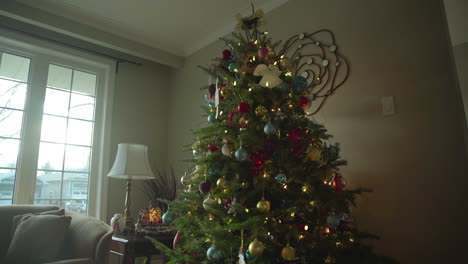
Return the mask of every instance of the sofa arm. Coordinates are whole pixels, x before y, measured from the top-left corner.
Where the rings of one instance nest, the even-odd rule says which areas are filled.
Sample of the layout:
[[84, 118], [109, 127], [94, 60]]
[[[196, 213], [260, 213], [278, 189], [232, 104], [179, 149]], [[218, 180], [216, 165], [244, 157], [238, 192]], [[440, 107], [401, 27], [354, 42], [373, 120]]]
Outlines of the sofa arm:
[[66, 241], [67, 248], [64, 250], [63, 259], [74, 258], [90, 258], [92, 262], [97, 264], [106, 263], [109, 253], [109, 246], [113, 231], [111, 227], [105, 223], [95, 218], [87, 216], [74, 212], [66, 210], [64, 214], [71, 216], [72, 218], [68, 231]]
[[81, 259], [77, 259], [63, 260], [57, 261], [46, 263], [47, 264], [92, 264], [92, 263], [91, 259], [87, 258], [79, 258]]

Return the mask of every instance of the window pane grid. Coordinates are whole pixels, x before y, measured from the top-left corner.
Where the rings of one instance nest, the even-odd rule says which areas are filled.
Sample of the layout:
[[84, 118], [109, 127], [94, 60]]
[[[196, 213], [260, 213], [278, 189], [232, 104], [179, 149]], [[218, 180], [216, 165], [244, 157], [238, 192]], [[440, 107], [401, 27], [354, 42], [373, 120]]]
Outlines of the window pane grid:
[[[49, 125], [43, 123], [40, 148], [47, 150], [55, 149], [59, 151], [51, 155], [61, 159], [48, 158], [42, 159], [40, 150], [34, 204], [54, 204], [67, 209], [79, 212], [86, 212], [88, 196], [88, 185], [92, 150], [94, 123], [94, 111], [96, 99], [94, 90], [96, 85], [96, 75], [61, 66], [51, 64], [49, 68], [49, 75], [54, 74], [52, 71], [65, 73], [65, 77], [57, 75], [48, 77], [48, 84], [46, 90], [46, 99], [43, 120], [49, 121]], [[61, 104], [61, 108], [57, 108], [57, 99]], [[76, 78], [77, 72], [84, 80]], [[47, 128], [52, 126], [56, 124], [55, 128]], [[60, 99], [67, 98], [66, 102]]]
[[16, 79], [3, 76], [0, 76], [0, 80], [8, 81], [12, 81], [20, 84], [26, 84], [29, 82], [25, 81], [24, 81]]
[[0, 52], [0, 205], [11, 204], [13, 200], [15, 181], [16, 183], [16, 172], [19, 156], [19, 152], [22, 136], [25, 103], [28, 90], [28, 83], [30, 63], [30, 59], [25, 57], [3, 52]]

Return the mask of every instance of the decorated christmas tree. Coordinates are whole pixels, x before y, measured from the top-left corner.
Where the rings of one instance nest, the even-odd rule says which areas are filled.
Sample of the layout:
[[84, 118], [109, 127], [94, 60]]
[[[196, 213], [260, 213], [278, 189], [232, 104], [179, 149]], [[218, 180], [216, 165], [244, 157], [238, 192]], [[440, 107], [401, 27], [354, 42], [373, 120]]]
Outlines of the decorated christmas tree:
[[330, 143], [331, 137], [323, 126], [309, 117], [319, 111], [325, 102], [346, 80], [349, 70], [347, 60], [339, 54], [333, 34], [325, 29], [310, 34], [302, 33], [287, 40], [282, 46], [280, 42], [273, 43], [267, 32], [262, 31], [263, 14], [260, 9], [248, 17], [239, 17], [238, 32], [233, 33], [231, 39], [224, 39], [227, 47], [211, 67], [202, 67], [210, 76], [211, 83], [207, 89], [205, 108], [208, 125], [194, 132], [195, 142], [189, 147], [193, 154], [194, 171], [182, 177], [184, 189], [179, 191], [179, 200], [170, 203], [170, 209], [162, 218], [167, 223], [175, 223], [178, 230], [172, 249], [165, 248], [162, 244], [154, 240], [155, 245], [171, 258], [170, 263], [335, 263], [395, 263], [391, 259], [375, 255], [364, 240], [377, 238], [370, 234], [358, 231], [354, 225], [351, 211], [357, 196], [369, 190], [363, 189], [346, 189], [346, 181], [339, 168], [347, 163], [341, 159], [339, 145]]

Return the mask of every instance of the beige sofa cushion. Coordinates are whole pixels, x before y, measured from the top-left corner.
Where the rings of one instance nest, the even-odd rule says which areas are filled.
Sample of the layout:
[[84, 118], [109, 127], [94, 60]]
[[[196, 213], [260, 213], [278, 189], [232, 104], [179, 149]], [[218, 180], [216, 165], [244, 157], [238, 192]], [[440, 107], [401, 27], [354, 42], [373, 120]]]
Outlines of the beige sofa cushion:
[[13, 217], [12, 224], [11, 233], [11, 237], [13, 237], [14, 233], [15, 232], [17, 227], [20, 222], [20, 221], [25, 220], [24, 217], [29, 217], [33, 215], [52, 215], [63, 216], [65, 215], [65, 211], [64, 209], [60, 209], [58, 210], [54, 210], [36, 213], [29, 213], [21, 215], [17, 215]]
[[71, 221], [71, 216], [43, 215], [28, 215], [22, 217], [18, 224], [7, 252], [6, 259], [7, 263], [30, 264], [49, 262], [55, 260], [64, 241]]
[[3, 264], [2, 260], [5, 256], [10, 243], [12, 238], [11, 230], [12, 220], [14, 216], [22, 214], [31, 213], [35, 213], [54, 210], [58, 210], [59, 208], [55, 206], [44, 206], [22, 205], [2, 205], [0, 208], [0, 263]]

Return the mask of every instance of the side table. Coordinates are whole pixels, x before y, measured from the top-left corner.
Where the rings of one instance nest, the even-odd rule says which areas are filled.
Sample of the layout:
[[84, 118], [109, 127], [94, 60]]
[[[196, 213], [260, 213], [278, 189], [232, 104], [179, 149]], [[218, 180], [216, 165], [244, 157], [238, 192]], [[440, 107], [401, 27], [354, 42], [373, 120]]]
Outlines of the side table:
[[[154, 255], [159, 255], [162, 253], [155, 248], [153, 244], [149, 240], [145, 239], [146, 233], [138, 234], [133, 233], [131, 234], [115, 234], [113, 235], [110, 247], [110, 259], [114, 259], [116, 258], [120, 259], [119, 263], [126, 264], [134, 264], [137, 257], [146, 257], [146, 261], [145, 264], [151, 264], [151, 257]], [[148, 235], [171, 248], [172, 246], [172, 242], [174, 238], [174, 235]]]

